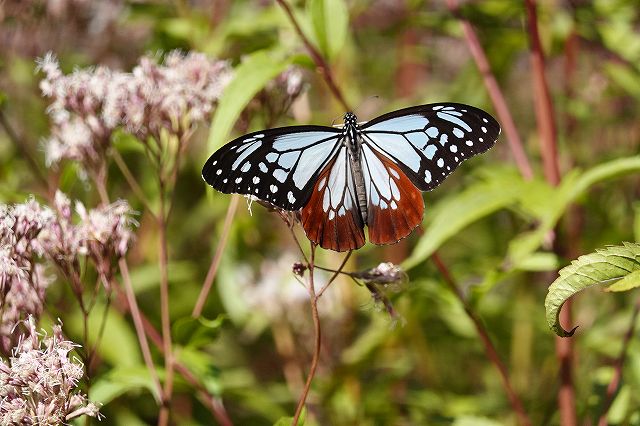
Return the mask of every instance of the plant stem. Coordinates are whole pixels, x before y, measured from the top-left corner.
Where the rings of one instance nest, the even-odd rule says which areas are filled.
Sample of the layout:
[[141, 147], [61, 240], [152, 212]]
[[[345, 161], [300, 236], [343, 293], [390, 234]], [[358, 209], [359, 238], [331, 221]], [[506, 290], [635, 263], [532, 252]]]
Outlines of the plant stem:
[[336, 98], [345, 111], [351, 111], [340, 90], [336, 84], [329, 65], [320, 53], [305, 35], [295, 17], [290, 7], [285, 0], [275, 0], [282, 7], [292, 24], [296, 32], [305, 46], [311, 57], [335, 98]]
[[[162, 399], [163, 391], [155, 365], [153, 361], [141, 318], [142, 316], [137, 303], [130, 276], [126, 259], [122, 258], [118, 260], [118, 264], [122, 277], [124, 283], [126, 299], [131, 314], [138, 339], [143, 356], [144, 361], [151, 376], [151, 378], [157, 390], [157, 397]], [[109, 197], [106, 188], [106, 184], [104, 180], [95, 180], [96, 187], [102, 202], [105, 206], [109, 204]]]
[[533, 178], [533, 172], [524, 149], [523, 144], [508, 106], [491, 68], [489, 61], [476, 33], [473, 27], [469, 21], [463, 17], [459, 10], [459, 5], [457, 0], [447, 0], [447, 4], [449, 9], [462, 25], [464, 36], [470, 52], [483, 79], [487, 91], [491, 99], [499, 119], [505, 130], [512, 155], [519, 170], [524, 179], [529, 180]]
[[150, 214], [157, 222], [157, 219], [151, 207], [150, 203], [144, 194], [144, 192], [135, 178], [126, 164], [122, 157], [116, 149], [111, 150], [111, 154], [116, 164], [125, 178], [125, 179], [135, 194], [138, 198], [143, 204], [148, 214]]
[[530, 426], [531, 422], [526, 413], [523, 405], [520, 399], [514, 390], [511, 384], [506, 367], [500, 358], [482, 321], [480, 318], [468, 303], [464, 295], [446, 266], [435, 251], [431, 258], [447, 284], [463, 306], [464, 310], [472, 321], [481, 340], [485, 348], [486, 355], [498, 370], [504, 388], [512, 407], [516, 414], [521, 425]]
[[[545, 75], [544, 62], [544, 55], [538, 29], [536, 0], [525, 0], [531, 50], [531, 59], [533, 83], [534, 103], [544, 171], [546, 179], [551, 185], [556, 186], [560, 183], [561, 178], [557, 150], [557, 132], [552, 101]], [[575, 393], [572, 376], [573, 362], [573, 340], [566, 338], [555, 337], [556, 355], [560, 369], [560, 389], [558, 395], [558, 402], [560, 414], [561, 424], [569, 426], [578, 424], [575, 403]], [[566, 303], [560, 314], [559, 320], [566, 325], [571, 324], [571, 303]], [[557, 244], [553, 247], [558, 251]]]
[[598, 422], [598, 426], [607, 426], [607, 416], [615, 394], [618, 390], [622, 376], [623, 367], [627, 354], [630, 342], [634, 334], [640, 310], [640, 298], [637, 298], [634, 306], [631, 321], [623, 339], [623, 345], [620, 354], [616, 360], [614, 365], [615, 367], [614, 374], [606, 389], [606, 393], [603, 405], [603, 410]]
[[240, 197], [237, 195], [233, 195], [228, 207], [221, 235], [213, 258], [202, 288], [192, 312], [192, 317], [198, 317], [200, 316], [216, 275], [221, 259], [223, 251], [226, 246], [234, 215], [235, 215]]
[[161, 324], [165, 364], [165, 377], [163, 391], [163, 398], [158, 421], [158, 425], [164, 426], [169, 423], [169, 409], [173, 387], [173, 373], [174, 369], [173, 358], [170, 315], [169, 303], [168, 262], [168, 248], [166, 219], [165, 192], [164, 184], [161, 179], [160, 188], [160, 211], [158, 215], [159, 245], [159, 261], [161, 281], [160, 286]]
[[9, 139], [27, 162], [33, 174], [45, 191], [47, 191], [51, 188], [48, 181], [43, 174], [36, 160], [28, 148], [29, 144], [23, 142], [11, 125], [2, 108], [0, 108], [0, 124], [4, 129]]
[[309, 373], [302, 393], [299, 399], [293, 420], [292, 425], [297, 426], [300, 416], [305, 405], [312, 381], [316, 371], [318, 364], [321, 348], [321, 326], [318, 311], [317, 304], [319, 296], [316, 295], [315, 289], [314, 276], [315, 245], [312, 241], [311, 246], [310, 260], [308, 264], [309, 278], [308, 292], [309, 292], [314, 329], [315, 339], [314, 350]]

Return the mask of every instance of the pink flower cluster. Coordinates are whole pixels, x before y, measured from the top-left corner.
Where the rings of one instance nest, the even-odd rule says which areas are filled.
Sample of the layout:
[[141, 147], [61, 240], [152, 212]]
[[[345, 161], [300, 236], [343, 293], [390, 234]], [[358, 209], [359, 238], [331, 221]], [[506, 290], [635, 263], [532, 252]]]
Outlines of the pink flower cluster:
[[31, 199], [25, 203], [12, 206], [0, 205], [0, 352], [8, 353], [14, 342], [11, 337], [15, 324], [30, 314], [39, 316], [43, 308], [43, 301], [46, 287], [50, 284], [51, 280], [45, 273], [43, 265], [37, 262], [38, 257], [41, 253], [41, 247], [38, 242], [38, 238], [42, 231], [50, 225], [54, 218], [54, 213], [49, 209], [41, 206], [35, 200]]
[[47, 164], [54, 164], [64, 159], [79, 161], [87, 170], [96, 166], [96, 161], [103, 159], [113, 131], [117, 128], [122, 128], [136, 136], [144, 143], [148, 137], [160, 138], [162, 129], [178, 135], [189, 131], [199, 122], [208, 117], [232, 75], [232, 70], [228, 62], [208, 59], [204, 54], [191, 52], [186, 55], [175, 51], [168, 53], [162, 65], [153, 57], [143, 57], [131, 73], [114, 71], [106, 67], [77, 70], [67, 76], [63, 74], [55, 57], [49, 53], [39, 63], [39, 68], [46, 74], [40, 85], [44, 95], [52, 99], [49, 112], [53, 122], [52, 136], [45, 144]]
[[34, 318], [30, 317], [25, 322], [27, 333], [21, 337], [8, 360], [0, 358], [0, 424], [7, 425], [15, 424], [28, 425], [52, 425], [67, 424], [71, 420], [83, 415], [100, 418], [98, 408], [94, 403], [88, 402], [86, 396], [77, 390], [78, 382], [84, 376], [83, 364], [76, 359], [72, 360], [70, 354], [78, 345], [65, 339], [59, 325], [54, 325], [52, 336], [42, 336], [37, 333]]
[[125, 255], [133, 238], [132, 226], [136, 224], [132, 218], [133, 212], [125, 201], [120, 200], [109, 205], [87, 210], [82, 203], [76, 202], [75, 208], [79, 220], [75, 224], [72, 215], [71, 200], [59, 191], [54, 198], [55, 211], [41, 205], [31, 198], [25, 203], [12, 206], [0, 205], [0, 351], [7, 354], [15, 343], [15, 326], [29, 315], [39, 317], [43, 309], [45, 290], [52, 280], [45, 273], [43, 257], [48, 258], [77, 290], [81, 290], [80, 269], [80, 258], [85, 256], [89, 258], [104, 281], [108, 283], [113, 274], [115, 261]]
[[78, 258], [82, 256], [88, 256], [94, 264], [98, 272], [108, 281], [112, 276], [114, 263], [125, 255], [133, 238], [132, 227], [137, 224], [133, 219], [134, 212], [125, 200], [119, 200], [108, 205], [89, 210], [78, 200], [75, 204], [75, 210], [79, 219], [79, 223], [74, 223], [72, 215], [71, 200], [63, 193], [58, 191], [55, 196], [54, 202], [56, 213], [54, 220], [40, 234], [39, 241], [46, 256], [59, 268], [68, 279], [72, 280], [80, 272]]

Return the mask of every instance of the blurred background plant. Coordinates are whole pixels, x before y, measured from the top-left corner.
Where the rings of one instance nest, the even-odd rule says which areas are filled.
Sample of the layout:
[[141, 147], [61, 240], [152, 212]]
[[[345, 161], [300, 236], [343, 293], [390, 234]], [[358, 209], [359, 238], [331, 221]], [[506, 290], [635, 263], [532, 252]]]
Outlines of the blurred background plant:
[[[578, 256], [607, 245], [640, 240], [640, 120], [640, 11], [633, 0], [432, 2], [406, 0], [208, 1], [173, 2], [56, 0], [0, 2], [0, 257], [2, 387], [15, 419], [27, 409], [15, 396], [30, 384], [6, 383], [25, 353], [44, 355], [58, 344], [63, 365], [73, 355], [84, 363], [83, 378], [75, 369], [66, 406], [48, 405], [54, 418], [98, 414], [84, 398], [99, 404], [104, 424], [174, 423], [179, 424], [271, 424], [294, 412], [315, 346], [308, 294], [290, 268], [303, 259], [284, 221], [260, 206], [208, 191], [199, 173], [210, 152], [242, 132], [279, 125], [332, 123], [349, 106], [364, 120], [393, 109], [436, 101], [466, 102], [494, 112], [505, 132], [491, 152], [468, 163], [425, 199], [427, 208], [422, 230], [392, 247], [366, 246], [353, 255], [318, 304], [323, 331], [317, 374], [308, 397], [305, 424], [640, 424], [640, 344], [637, 338], [634, 293], [585, 292], [562, 310], [564, 329], [581, 326], [573, 337], [556, 341], [545, 320], [544, 297], [559, 268]], [[380, 262], [400, 263], [409, 280], [397, 289], [386, 288], [375, 278], [396, 270]], [[315, 265], [336, 269], [344, 256], [317, 250]], [[52, 330], [53, 338], [38, 344], [35, 330]], [[632, 247], [606, 252], [618, 259]], [[326, 283], [332, 272], [317, 273], [318, 282]], [[551, 312], [555, 315], [566, 298], [560, 297]], [[45, 388], [38, 398], [49, 405]]]

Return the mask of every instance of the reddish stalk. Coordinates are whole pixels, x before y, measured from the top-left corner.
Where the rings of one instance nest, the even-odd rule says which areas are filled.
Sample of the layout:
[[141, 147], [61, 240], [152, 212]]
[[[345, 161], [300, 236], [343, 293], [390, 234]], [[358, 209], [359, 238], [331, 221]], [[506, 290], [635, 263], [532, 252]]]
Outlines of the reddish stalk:
[[233, 195], [229, 204], [224, 222], [221, 236], [202, 288], [192, 312], [192, 317], [198, 317], [200, 316], [218, 270], [223, 251], [226, 246], [234, 215], [235, 215], [240, 197], [237, 195]]
[[[124, 282], [126, 300], [133, 320], [143, 358], [157, 391], [157, 397], [162, 398], [163, 391], [161, 383], [151, 355], [150, 347], [147, 340], [142, 321], [142, 315], [139, 309], [133, 288], [126, 259], [122, 258], [118, 261], [119, 268]], [[109, 198], [104, 181], [95, 180], [97, 190], [100, 196], [102, 203], [106, 205], [109, 204]]]
[[502, 383], [511, 405], [517, 416], [520, 424], [526, 426], [530, 426], [531, 422], [526, 413], [523, 405], [519, 397], [515, 392], [511, 384], [506, 367], [500, 358], [482, 321], [477, 314], [468, 303], [464, 295], [450, 272], [437, 253], [434, 253], [431, 258], [447, 284], [463, 306], [464, 310], [472, 321], [481, 340], [485, 348], [485, 352], [490, 361], [494, 364], [500, 375]]
[[[189, 383], [196, 389], [203, 403], [221, 425], [228, 426], [233, 424], [230, 419], [221, 401], [213, 396], [208, 391], [191, 372], [186, 366], [175, 360], [175, 368], [185, 379]], [[144, 342], [149, 357], [151, 356], [148, 345], [147, 335], [162, 354], [163, 352], [163, 342], [161, 333], [157, 331], [150, 321], [139, 311], [132, 288], [130, 292], [132, 298], [133, 304], [129, 303], [130, 297], [128, 293], [124, 295], [126, 296], [124, 308], [130, 312], [136, 325], [136, 333], [140, 329], [139, 340]], [[114, 286], [122, 298], [123, 291], [120, 285], [114, 279]], [[129, 291], [127, 287], [131, 287], [129, 278], [125, 278], [124, 272], [122, 277], [125, 281], [125, 288], [129, 294]], [[159, 395], [161, 395], [162, 387], [158, 380]], [[126, 279], [129, 279], [129, 284], [126, 283]], [[145, 351], [143, 347], [143, 356]], [[126, 276], [129, 276], [127, 271]]]
[[315, 288], [314, 272], [315, 266], [315, 253], [316, 247], [315, 243], [311, 242], [311, 251], [309, 260], [307, 265], [309, 276], [309, 285], [306, 287], [309, 293], [312, 315], [314, 326], [314, 350], [309, 372], [301, 395], [299, 399], [292, 423], [293, 426], [297, 425], [301, 414], [306, 402], [310, 388], [318, 366], [321, 349], [321, 325], [317, 305], [320, 298], [326, 290], [335, 280], [342, 271], [351, 255], [352, 251], [348, 252], [338, 269], [332, 275], [324, 286], [317, 292]]
[[457, 0], [447, 0], [447, 6], [454, 16], [460, 21], [469, 50], [483, 79], [487, 91], [491, 99], [501, 124], [505, 131], [512, 155], [519, 170], [524, 179], [529, 180], [533, 177], [533, 172], [525, 151], [514, 121], [501, 90], [493, 73], [485, 52], [473, 27], [469, 21], [462, 16], [459, 10], [459, 5]]
[[36, 179], [46, 192], [50, 189], [49, 181], [44, 176], [36, 160], [28, 148], [29, 145], [23, 142], [11, 125], [1, 107], [0, 110], [0, 124], [4, 129], [9, 139], [27, 162], [32, 172]]
[[[545, 177], [551, 185], [556, 186], [560, 183], [561, 178], [558, 157], [556, 136], [557, 132], [552, 101], [545, 74], [544, 63], [544, 57], [537, 22], [537, 5], [535, 0], [525, 0], [531, 50], [531, 60], [533, 79], [534, 104]], [[560, 369], [560, 389], [558, 395], [558, 403], [562, 425], [577, 425], [577, 420], [575, 401], [575, 393], [572, 376], [573, 362], [573, 343], [571, 339], [556, 337], [556, 355]], [[560, 321], [566, 324], [571, 324], [571, 304], [566, 304], [560, 314]]]
[[311, 248], [310, 259], [308, 263], [309, 283], [307, 288], [309, 293], [314, 327], [315, 342], [313, 355], [309, 373], [297, 406], [292, 423], [293, 426], [297, 426], [300, 416], [305, 405], [312, 381], [315, 375], [318, 364], [321, 348], [321, 326], [317, 307], [318, 297], [315, 292], [314, 273], [314, 269], [315, 251], [316, 247], [314, 243], [311, 243]]
[[607, 417], [616, 392], [618, 391], [622, 376], [623, 367], [627, 354], [630, 341], [634, 334], [640, 310], [640, 298], [638, 298], [635, 303], [630, 324], [624, 336], [621, 352], [614, 364], [614, 374], [609, 384], [608, 384], [603, 405], [603, 410], [598, 422], [598, 426], [607, 426]]
[[286, 13], [296, 32], [300, 38], [327, 85], [336, 99], [345, 111], [351, 111], [341, 92], [335, 82], [330, 67], [319, 51], [313, 45], [303, 32], [290, 7], [285, 0], [276, 0], [276, 1]]

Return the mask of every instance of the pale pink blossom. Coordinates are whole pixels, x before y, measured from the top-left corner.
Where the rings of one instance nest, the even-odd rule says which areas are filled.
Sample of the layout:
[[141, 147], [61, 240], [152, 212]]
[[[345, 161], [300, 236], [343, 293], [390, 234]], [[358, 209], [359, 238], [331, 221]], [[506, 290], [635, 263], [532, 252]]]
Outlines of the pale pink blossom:
[[55, 325], [51, 336], [39, 334], [36, 330], [36, 322], [32, 316], [25, 321], [26, 334], [22, 335], [12, 353], [8, 359], [0, 359], [0, 424], [51, 425], [67, 424], [71, 420], [82, 415], [86, 415], [100, 419], [98, 405], [88, 402], [86, 396], [77, 389], [78, 385], [84, 374], [83, 364], [71, 356], [71, 351], [80, 346], [64, 338], [60, 325]]

